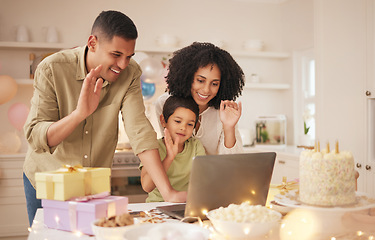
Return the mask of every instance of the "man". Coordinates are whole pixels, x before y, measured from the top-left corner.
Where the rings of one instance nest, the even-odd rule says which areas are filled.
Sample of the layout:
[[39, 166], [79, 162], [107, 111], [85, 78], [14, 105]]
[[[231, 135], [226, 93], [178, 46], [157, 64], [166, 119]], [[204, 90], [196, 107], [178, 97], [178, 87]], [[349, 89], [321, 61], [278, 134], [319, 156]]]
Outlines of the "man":
[[59, 52], [48, 57], [40, 63], [36, 71], [34, 81], [35, 90], [31, 102], [31, 109], [24, 127], [25, 134], [29, 143], [29, 147], [23, 169], [24, 186], [30, 226], [33, 220], [37, 208], [41, 206], [40, 200], [36, 199], [35, 182], [35, 172], [55, 170], [66, 164], [73, 165], [81, 164], [86, 167], [111, 167], [113, 157], [117, 142], [118, 130], [118, 114], [120, 110], [124, 120], [125, 128], [134, 152], [139, 157], [166, 201], [177, 202], [182, 202], [186, 200], [186, 192], [178, 192], [173, 189], [161, 164], [155, 132], [145, 115], [140, 83], [141, 70], [137, 63], [130, 58], [134, 55], [136, 40], [138, 35], [136, 27], [130, 18], [122, 13], [115, 11], [103, 11], [96, 19], [86, 46]]

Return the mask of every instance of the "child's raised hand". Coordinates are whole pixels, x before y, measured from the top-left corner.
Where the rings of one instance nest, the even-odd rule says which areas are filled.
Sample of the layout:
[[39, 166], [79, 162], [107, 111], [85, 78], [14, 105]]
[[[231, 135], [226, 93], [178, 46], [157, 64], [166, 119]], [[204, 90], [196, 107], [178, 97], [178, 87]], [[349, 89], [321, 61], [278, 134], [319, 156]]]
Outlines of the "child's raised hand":
[[220, 119], [222, 123], [224, 128], [234, 128], [240, 118], [242, 110], [242, 105], [240, 101], [237, 105], [237, 103], [233, 101], [225, 100], [226, 101], [221, 101], [220, 109], [219, 113]]
[[176, 137], [175, 141], [173, 141], [173, 140], [168, 129], [166, 128], [164, 128], [164, 139], [166, 147], [167, 154], [166, 158], [174, 159], [178, 152], [178, 148], [179, 136]]

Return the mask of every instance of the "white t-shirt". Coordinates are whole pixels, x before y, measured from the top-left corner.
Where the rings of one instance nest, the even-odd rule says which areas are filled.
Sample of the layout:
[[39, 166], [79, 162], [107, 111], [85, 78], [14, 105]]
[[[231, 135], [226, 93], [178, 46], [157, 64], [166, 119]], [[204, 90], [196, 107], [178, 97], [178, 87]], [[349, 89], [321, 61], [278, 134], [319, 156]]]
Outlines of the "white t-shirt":
[[[195, 129], [192, 136], [200, 140], [204, 147], [207, 155], [223, 154], [243, 153], [242, 140], [237, 125], [235, 131], [236, 141], [235, 145], [231, 148], [226, 148], [224, 144], [224, 137], [223, 126], [219, 116], [219, 111], [213, 107], [210, 107], [200, 114], [200, 127], [196, 133]], [[170, 96], [168, 93], [164, 93], [159, 97], [155, 103], [155, 109], [158, 120], [162, 112], [163, 106], [166, 100]], [[163, 129], [159, 119], [159, 126], [162, 134], [163, 134]]]

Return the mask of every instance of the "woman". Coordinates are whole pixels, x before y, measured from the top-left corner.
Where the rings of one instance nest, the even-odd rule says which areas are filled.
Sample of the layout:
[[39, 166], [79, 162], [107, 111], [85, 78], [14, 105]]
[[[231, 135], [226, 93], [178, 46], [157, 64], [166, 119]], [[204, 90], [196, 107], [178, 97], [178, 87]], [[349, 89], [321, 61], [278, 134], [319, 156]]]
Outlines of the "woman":
[[168, 92], [160, 96], [156, 103], [156, 115], [160, 116], [164, 102], [171, 95], [182, 97], [186, 97], [191, 96], [199, 106], [199, 119], [196, 127], [193, 133], [194, 137], [200, 140], [205, 148], [207, 154], [223, 154], [243, 152], [242, 143], [240, 135], [236, 125], [241, 115], [241, 103], [237, 103], [233, 101], [240, 95], [244, 85], [244, 75], [242, 70], [229, 53], [209, 43], [202, 43], [194, 42], [194, 43], [175, 52], [173, 56], [169, 61], [169, 72], [166, 78]]

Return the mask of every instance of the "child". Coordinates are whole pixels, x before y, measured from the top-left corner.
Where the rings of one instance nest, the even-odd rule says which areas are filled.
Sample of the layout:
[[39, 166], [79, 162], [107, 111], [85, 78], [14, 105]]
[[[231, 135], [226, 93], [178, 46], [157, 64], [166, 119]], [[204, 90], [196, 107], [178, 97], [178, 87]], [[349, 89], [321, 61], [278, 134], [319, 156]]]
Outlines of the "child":
[[[192, 98], [186, 98], [171, 96], [166, 101], [164, 105], [162, 115], [160, 115], [160, 121], [164, 129], [164, 138], [159, 139], [159, 151], [163, 166], [166, 172], [170, 182], [173, 188], [178, 191], [187, 191], [192, 163], [194, 157], [200, 155], [205, 155], [205, 149], [199, 140], [192, 138], [192, 134], [198, 120], [199, 112], [199, 107]], [[140, 167], [141, 171], [141, 180], [144, 189], [150, 189], [146, 202], [152, 202], [165, 201], [151, 179], [146, 170], [141, 163]]]

